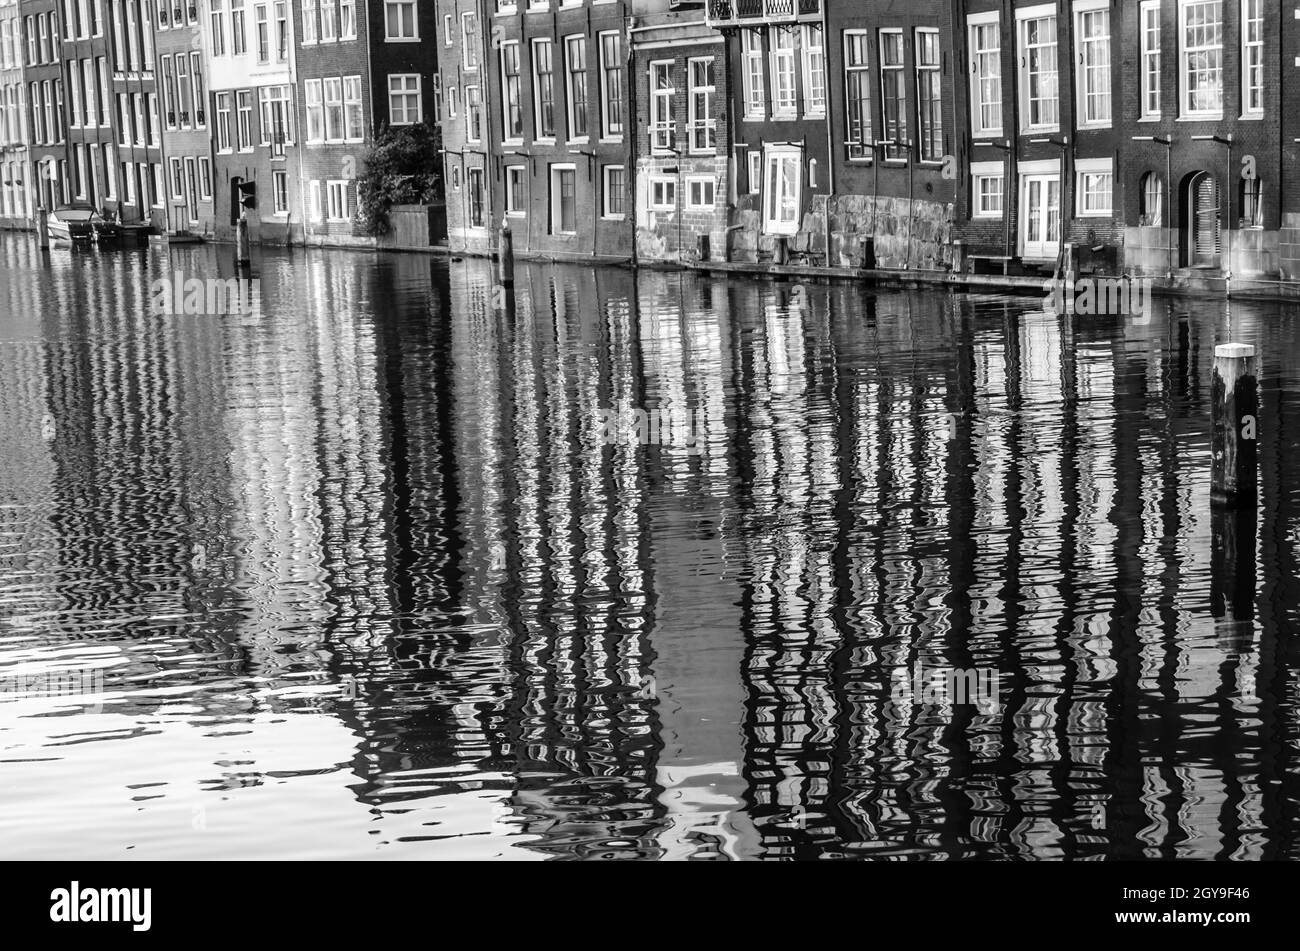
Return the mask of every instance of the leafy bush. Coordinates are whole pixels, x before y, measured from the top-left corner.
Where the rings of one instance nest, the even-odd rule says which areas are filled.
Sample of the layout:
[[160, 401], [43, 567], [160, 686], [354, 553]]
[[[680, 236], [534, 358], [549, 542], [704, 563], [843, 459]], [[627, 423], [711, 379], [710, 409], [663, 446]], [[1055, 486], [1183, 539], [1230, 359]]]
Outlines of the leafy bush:
[[388, 213], [394, 204], [428, 204], [440, 201], [443, 195], [443, 183], [441, 174], [440, 135], [436, 127], [425, 124], [392, 127], [385, 124], [380, 130], [373, 147], [366, 159], [364, 173], [358, 178], [358, 227], [363, 233], [376, 236], [389, 232]]

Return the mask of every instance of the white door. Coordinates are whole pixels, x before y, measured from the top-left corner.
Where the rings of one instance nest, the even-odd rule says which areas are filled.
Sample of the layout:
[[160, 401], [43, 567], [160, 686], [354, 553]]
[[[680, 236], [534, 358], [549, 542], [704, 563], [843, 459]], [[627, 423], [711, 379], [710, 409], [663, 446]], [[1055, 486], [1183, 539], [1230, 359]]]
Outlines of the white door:
[[799, 230], [801, 220], [802, 154], [800, 148], [782, 147], [769, 147], [765, 154], [766, 171], [764, 185], [764, 229], [766, 233], [792, 235]]
[[1058, 175], [1024, 175], [1022, 179], [1021, 204], [1021, 255], [1030, 259], [1054, 259], [1058, 256], [1060, 236], [1060, 180]]

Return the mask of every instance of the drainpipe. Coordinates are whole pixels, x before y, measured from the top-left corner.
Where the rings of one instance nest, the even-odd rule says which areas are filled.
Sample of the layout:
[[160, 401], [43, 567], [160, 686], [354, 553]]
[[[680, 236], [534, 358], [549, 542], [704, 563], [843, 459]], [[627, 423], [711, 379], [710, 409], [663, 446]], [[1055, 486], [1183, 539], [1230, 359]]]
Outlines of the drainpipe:
[[[830, 100], [832, 94], [830, 82], [824, 80], [825, 84], [824, 94], [825, 98], [824, 106], [827, 147], [827, 202], [825, 208], [825, 219], [824, 227], [826, 243], [825, 261], [827, 267], [831, 267], [831, 224], [830, 203], [836, 194], [835, 179], [836, 153], [833, 142], [832, 112]], [[826, 68], [828, 64], [830, 44], [830, 35], [826, 18], [826, 4], [830, 0], [821, 0], [821, 16], [823, 55], [823, 73], [828, 81], [831, 72]]]

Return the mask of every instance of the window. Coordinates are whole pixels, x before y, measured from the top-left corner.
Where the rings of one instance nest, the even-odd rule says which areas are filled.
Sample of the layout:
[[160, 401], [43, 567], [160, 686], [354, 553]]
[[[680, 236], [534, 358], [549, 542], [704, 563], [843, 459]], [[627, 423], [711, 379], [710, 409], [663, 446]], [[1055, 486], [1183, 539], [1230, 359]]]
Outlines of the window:
[[288, 183], [288, 172], [281, 170], [273, 170], [272, 175], [272, 195], [273, 215], [278, 216], [287, 216], [289, 212]]
[[454, 86], [448, 88], [446, 95], [446, 110], [448, 118], [457, 118], [459, 109], [459, 98], [458, 89]]
[[506, 214], [512, 216], [523, 216], [525, 212], [525, 176], [526, 170], [524, 166], [507, 166], [506, 171]]
[[575, 167], [571, 165], [552, 165], [551, 170], [551, 233], [556, 234], [571, 234], [576, 232], [576, 174]]
[[[415, 0], [385, 0], [385, 18], [386, 40], [390, 42], [415, 41], [419, 39]], [[450, 15], [444, 17], [444, 41], [450, 44]]]
[[302, 11], [302, 37], [301, 41], [303, 45], [315, 45], [318, 39], [317, 24], [317, 0], [303, 0]]
[[623, 132], [623, 99], [621, 91], [623, 83], [623, 66], [620, 35], [614, 31], [600, 34], [602, 99], [602, 137], [609, 138], [621, 136]]
[[81, 61], [85, 92], [85, 126], [90, 127], [98, 125], [99, 119], [96, 104], [96, 83], [93, 60], [89, 58]]
[[231, 6], [231, 29], [232, 41], [231, 46], [233, 55], [240, 56], [246, 52], [245, 0], [230, 0]]
[[272, 146], [273, 155], [282, 155], [284, 146], [292, 143], [290, 92], [288, 85], [262, 87], [259, 92], [261, 123], [261, 140], [263, 144]]
[[212, 197], [212, 170], [211, 159], [206, 156], [201, 156], [198, 161], [199, 165], [200, 196], [201, 200], [207, 201], [211, 201]]
[[1148, 0], [1140, 5], [1139, 19], [1140, 41], [1140, 117], [1144, 119], [1159, 118], [1161, 110], [1161, 13], [1159, 0]]
[[651, 178], [650, 183], [650, 208], [654, 211], [672, 211], [676, 210], [675, 180], [668, 178]]
[[1242, 0], [1242, 108], [1245, 115], [1259, 115], [1263, 113], [1263, 24], [1263, 0]]
[[918, 135], [921, 161], [941, 162], [944, 153], [943, 140], [939, 34], [936, 30], [921, 29], [915, 34], [916, 77], [918, 104]]
[[[227, 152], [232, 149], [231, 126], [231, 98], [230, 93], [220, 92], [215, 95], [216, 109], [216, 137], [218, 150]], [[310, 93], [310, 84], [307, 85]]]
[[483, 130], [483, 111], [480, 87], [475, 85], [465, 86], [465, 104], [466, 138], [468, 142], [475, 143], [481, 141]]
[[254, 31], [257, 60], [258, 64], [265, 64], [270, 62], [271, 48], [270, 14], [266, 3], [259, 3], [254, 5]]
[[184, 185], [183, 164], [181, 158], [177, 157], [169, 158], [171, 190], [171, 195], [174, 200], [182, 200], [184, 197]]
[[751, 150], [748, 154], [748, 182], [750, 194], [757, 195], [761, 193], [762, 175], [762, 152], [757, 150]]
[[652, 148], [662, 150], [672, 149], [674, 145], [673, 100], [674, 90], [671, 72], [673, 64], [670, 60], [650, 63], [650, 131]]
[[1002, 101], [1000, 36], [998, 15], [994, 13], [970, 18], [970, 52], [972, 60], [972, 114], [973, 130], [976, 135], [989, 136], [1001, 135], [1002, 129]]
[[1239, 224], [1240, 228], [1263, 228], [1262, 184], [1260, 179], [1256, 177], [1240, 179], [1239, 206], [1241, 210], [1241, 218]]
[[345, 118], [345, 137], [347, 141], [358, 142], [364, 140], [364, 119], [362, 99], [362, 88], [360, 76], [343, 77], [344, 106]]
[[324, 212], [321, 188], [321, 182], [318, 180], [311, 180], [309, 184], [309, 214], [312, 221], [318, 222], [323, 218]]
[[793, 117], [797, 110], [795, 70], [795, 51], [798, 33], [796, 27], [783, 25], [771, 28], [772, 49], [771, 54], [772, 87], [773, 99], [773, 114], [779, 117]]
[[[1078, 76], [1079, 122], [1080, 126], [1107, 127], [1111, 121], [1111, 74], [1110, 51], [1111, 43], [1109, 9], [1099, 5], [1094, 8], [1084, 8], [1084, 4], [1076, 4], [1076, 49], [1079, 66]], [[1105, 3], [1109, 0], [1091, 0], [1092, 3]]]
[[625, 205], [626, 185], [625, 168], [621, 166], [605, 166], [603, 170], [602, 193], [602, 217], [612, 219], [622, 219], [626, 216], [624, 209]]
[[253, 146], [252, 113], [252, 99], [251, 92], [247, 90], [241, 90], [236, 92], [238, 148], [242, 151], [251, 150]]
[[555, 137], [553, 65], [552, 59], [553, 43], [548, 39], [537, 39], [532, 42], [535, 120], [538, 138], [549, 139]]
[[1180, 9], [1181, 31], [1181, 61], [1182, 113], [1191, 116], [1220, 116], [1222, 112], [1223, 84], [1222, 0], [1196, 0], [1196, 2], [1184, 2]]
[[798, 231], [801, 216], [800, 209], [802, 160], [800, 150], [796, 147], [769, 147], [765, 154], [766, 169], [764, 195], [764, 229], [767, 233], [791, 235]]
[[907, 139], [908, 135], [906, 95], [904, 71], [904, 41], [901, 31], [880, 31], [880, 80], [881, 84], [883, 133], [886, 140], [892, 143], [885, 147], [884, 158], [888, 160], [901, 160], [907, 157]]
[[1077, 212], [1080, 217], [1106, 216], [1112, 213], [1112, 189], [1113, 173], [1111, 159], [1080, 159], [1075, 163], [1076, 173]]
[[482, 167], [473, 167], [466, 170], [466, 183], [468, 187], [468, 215], [470, 227], [481, 228], [485, 226], [484, 173]]
[[713, 178], [692, 177], [687, 179], [686, 186], [687, 199], [686, 204], [688, 209], [697, 211], [702, 210], [712, 211], [715, 206], [715, 182]]
[[422, 118], [421, 89], [421, 77], [417, 74], [397, 74], [388, 76], [389, 106], [389, 120], [392, 125], [410, 125], [420, 122]]
[[345, 180], [329, 180], [327, 184], [327, 219], [336, 222], [342, 222], [348, 220], [348, 187], [349, 183]]
[[818, 24], [803, 24], [801, 28], [802, 38], [802, 52], [804, 103], [804, 113], [811, 115], [821, 115], [825, 113], [826, 103], [825, 80], [825, 57], [822, 26]]
[[[846, 95], [846, 142], [849, 159], [870, 159], [872, 155], [871, 147], [871, 94], [868, 52], [869, 48], [869, 36], [866, 31], [854, 30], [844, 32], [844, 52]], [[751, 160], [758, 157], [758, 153], [751, 153]]]
[[194, 107], [194, 124], [196, 128], [202, 128], [206, 126], [206, 95], [201, 60], [202, 54], [198, 51], [191, 51], [190, 56], [190, 82]]
[[453, 17], [449, 14], [443, 14], [443, 32], [444, 46], [449, 47], [453, 45]]
[[713, 105], [716, 88], [714, 58], [700, 58], [688, 60], [688, 101], [689, 147], [692, 152], [714, 152], [716, 148], [716, 120], [713, 114]]
[[324, 137], [326, 142], [340, 142], [344, 139], [343, 116], [343, 103], [342, 82], [341, 78], [327, 78], [323, 80], [324, 120]]
[[466, 70], [477, 70], [479, 65], [479, 55], [478, 26], [476, 14], [469, 12], [462, 14], [462, 45], [463, 65]]
[[275, 27], [275, 45], [277, 62], [287, 62], [289, 54], [289, 41], [288, 8], [285, 0], [278, 0], [274, 5]]
[[972, 218], [1001, 218], [1003, 214], [1004, 172], [1002, 162], [984, 162], [971, 164]]
[[586, 58], [586, 38], [582, 36], [566, 37], [566, 66], [568, 77], [568, 135], [570, 139], [586, 139], [588, 135], [588, 104]]
[[341, 40], [355, 40], [357, 36], [356, 29], [356, 15], [355, 0], [339, 0], [339, 35]]
[[742, 31], [742, 53], [744, 68], [743, 75], [744, 119], [762, 119], [766, 117], [766, 91], [763, 61], [763, 33], [761, 29], [745, 27]]
[[522, 139], [523, 131], [521, 100], [520, 75], [519, 46], [518, 42], [512, 41], [501, 45], [502, 101], [504, 132], [506, 139], [518, 141]]
[[183, 128], [190, 128], [192, 120], [192, 96], [193, 90], [189, 82], [187, 58], [184, 54], [178, 54], [175, 59], [176, 78], [178, 89], [177, 105], [179, 126]]
[[1056, 22], [1055, 15], [1023, 17], [1019, 25], [1020, 52], [1023, 65], [1022, 80], [1022, 127], [1027, 130], [1055, 130], [1059, 123], [1059, 107]]
[[310, 143], [317, 143], [324, 140], [324, 116], [322, 96], [322, 81], [317, 79], [304, 81], [306, 125], [306, 141]]
[[1141, 200], [1140, 219], [1140, 225], [1151, 227], [1163, 227], [1164, 221], [1164, 182], [1162, 177], [1154, 172], [1148, 172], [1142, 177], [1140, 193]]
[[318, 0], [318, 5], [320, 16], [319, 38], [321, 42], [336, 42], [337, 36], [336, 0]]

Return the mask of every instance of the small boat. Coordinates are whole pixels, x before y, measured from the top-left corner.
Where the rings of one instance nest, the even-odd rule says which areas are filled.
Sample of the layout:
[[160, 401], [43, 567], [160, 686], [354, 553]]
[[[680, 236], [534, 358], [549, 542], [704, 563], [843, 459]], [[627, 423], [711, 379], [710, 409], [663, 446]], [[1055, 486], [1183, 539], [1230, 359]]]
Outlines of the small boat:
[[74, 244], [85, 244], [118, 240], [121, 235], [121, 227], [105, 219], [89, 204], [74, 204], [57, 207], [48, 217], [48, 228], [51, 239], [67, 241]]

